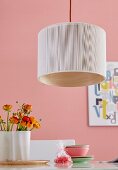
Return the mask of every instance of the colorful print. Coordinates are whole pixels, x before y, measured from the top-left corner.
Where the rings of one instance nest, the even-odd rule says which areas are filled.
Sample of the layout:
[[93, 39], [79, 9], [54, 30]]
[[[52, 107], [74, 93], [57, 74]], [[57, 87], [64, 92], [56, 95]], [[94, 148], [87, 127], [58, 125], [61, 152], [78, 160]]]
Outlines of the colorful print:
[[118, 62], [108, 62], [107, 64], [106, 79], [102, 83], [94, 85], [88, 87], [88, 91], [89, 109], [89, 125], [92, 126], [118, 126]]

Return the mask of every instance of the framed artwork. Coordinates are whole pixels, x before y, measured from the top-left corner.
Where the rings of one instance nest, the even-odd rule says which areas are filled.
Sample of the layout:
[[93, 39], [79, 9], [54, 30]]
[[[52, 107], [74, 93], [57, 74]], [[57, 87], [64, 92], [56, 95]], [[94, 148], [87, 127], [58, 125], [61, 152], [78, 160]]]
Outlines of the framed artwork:
[[118, 126], [118, 62], [107, 62], [106, 79], [102, 83], [94, 85], [89, 86], [88, 89], [88, 98], [89, 116], [89, 125], [92, 126]]

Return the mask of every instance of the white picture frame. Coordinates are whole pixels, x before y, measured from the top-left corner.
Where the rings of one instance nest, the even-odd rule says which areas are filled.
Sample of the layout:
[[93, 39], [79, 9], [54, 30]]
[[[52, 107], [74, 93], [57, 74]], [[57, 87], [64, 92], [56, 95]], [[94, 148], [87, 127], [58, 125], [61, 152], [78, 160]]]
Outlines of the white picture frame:
[[106, 77], [105, 81], [99, 84], [89, 86], [88, 89], [88, 99], [89, 117], [89, 126], [118, 126], [118, 62], [107, 62]]

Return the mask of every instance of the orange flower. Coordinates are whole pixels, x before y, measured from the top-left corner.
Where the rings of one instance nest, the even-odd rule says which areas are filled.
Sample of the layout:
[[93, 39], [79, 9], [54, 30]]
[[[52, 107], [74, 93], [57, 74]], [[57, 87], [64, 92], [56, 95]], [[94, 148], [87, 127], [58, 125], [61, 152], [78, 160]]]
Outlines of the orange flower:
[[26, 128], [33, 128], [33, 126], [32, 122], [28, 122], [26, 126], [28, 127]]
[[40, 124], [36, 119], [35, 117], [31, 116], [30, 119], [34, 128], [40, 128]]
[[22, 121], [21, 120], [21, 124], [20, 122], [21, 126], [25, 127], [27, 125], [26, 122]]
[[32, 124], [36, 123], [36, 121], [35, 117], [31, 116], [29, 117], [31, 122], [32, 122]]
[[33, 123], [33, 127], [38, 129], [39, 127], [40, 129], [40, 125], [41, 126], [39, 122], [37, 121], [34, 125]]
[[33, 126], [31, 121], [29, 117], [28, 116], [24, 116], [22, 119], [21, 124], [23, 126], [27, 126], [25, 127], [31, 128]]
[[11, 117], [10, 117], [9, 121], [10, 119], [10, 123], [14, 124], [18, 124], [19, 120], [17, 117], [13, 116]]
[[[40, 128], [41, 124], [40, 126], [40, 119], [38, 122], [37, 119], [35, 117], [31, 116], [30, 115], [31, 111], [32, 113], [32, 105], [28, 104], [24, 104], [20, 105], [17, 100], [16, 104], [17, 103], [18, 104], [18, 108], [16, 112], [12, 112], [12, 105], [6, 104], [3, 106], [3, 110], [7, 112], [7, 116], [6, 123], [2, 118], [0, 114], [0, 127], [1, 125], [0, 129], [2, 130], [11, 131], [16, 127], [16, 131], [20, 131], [24, 130], [22, 131], [33, 130], [35, 128]], [[17, 124], [17, 126], [14, 125]]]
[[9, 105], [7, 104], [3, 106], [3, 110], [7, 111], [11, 111], [12, 107], [12, 105]]
[[32, 110], [32, 105], [26, 104], [25, 103], [22, 107], [25, 113], [30, 113]]
[[40, 123], [34, 118], [36, 117], [30, 116], [32, 117], [24, 116], [22, 119], [21, 124], [22, 126], [26, 126], [26, 127], [31, 129], [34, 128], [40, 128]]
[[19, 115], [20, 118], [23, 118], [24, 114], [23, 112], [20, 112]]
[[21, 124], [21, 126], [29, 128], [32, 128], [33, 126], [33, 124], [29, 121], [30, 122], [26, 122], [22, 120], [20, 124]]

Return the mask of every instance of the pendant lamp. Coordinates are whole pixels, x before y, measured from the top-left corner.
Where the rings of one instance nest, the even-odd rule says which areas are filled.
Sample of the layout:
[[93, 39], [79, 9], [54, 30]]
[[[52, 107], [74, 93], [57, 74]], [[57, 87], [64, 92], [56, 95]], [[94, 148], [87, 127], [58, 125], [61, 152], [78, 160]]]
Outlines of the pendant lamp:
[[38, 35], [38, 77], [39, 81], [45, 84], [49, 85], [53, 85], [65, 87], [71, 87], [86, 86], [99, 83], [105, 79], [106, 65], [106, 33], [101, 27], [87, 23], [71, 22], [71, 0], [70, 1], [70, 12], [69, 10], [70, 18], [70, 22], [65, 23], [61, 23], [49, 26], [41, 30]]

